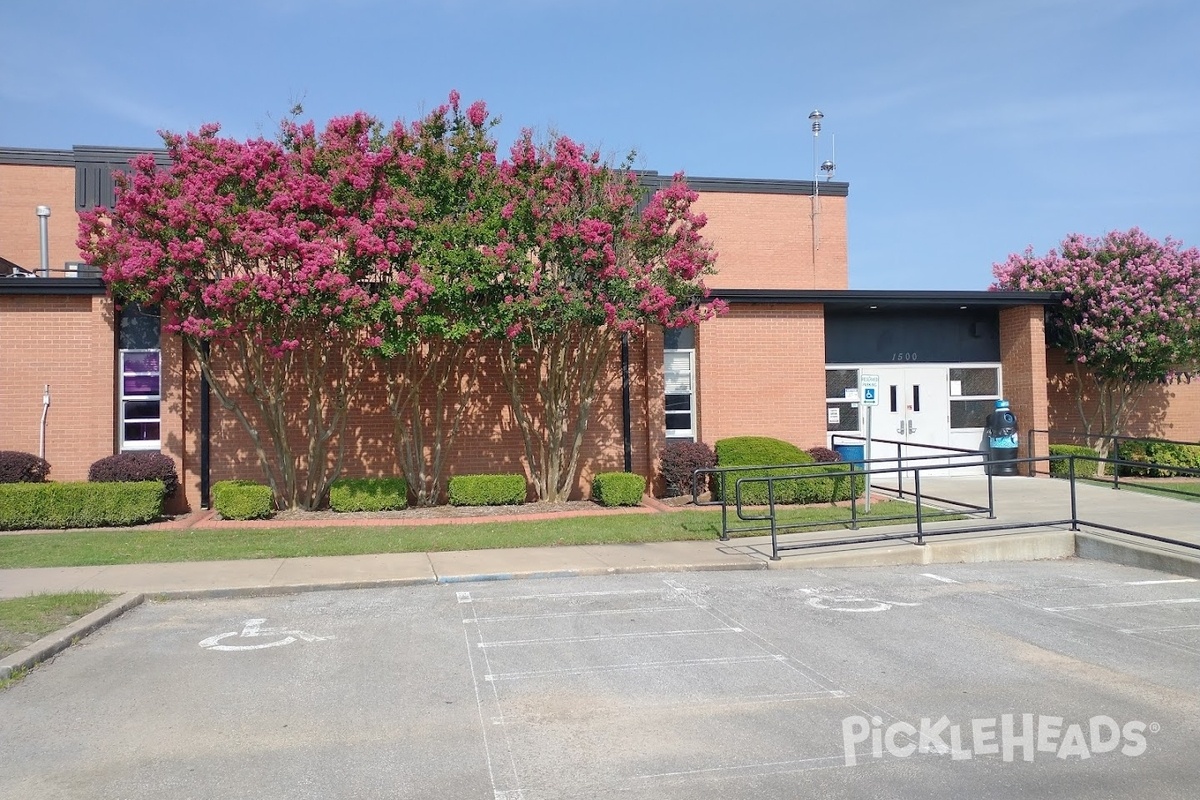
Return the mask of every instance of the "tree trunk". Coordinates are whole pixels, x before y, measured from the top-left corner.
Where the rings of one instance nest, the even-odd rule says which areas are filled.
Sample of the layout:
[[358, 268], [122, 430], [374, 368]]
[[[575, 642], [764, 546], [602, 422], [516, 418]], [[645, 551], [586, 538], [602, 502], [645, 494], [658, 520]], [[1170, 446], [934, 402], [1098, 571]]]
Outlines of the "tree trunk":
[[[533, 346], [525, 351], [530, 357], [531, 369], [522, 374], [521, 351], [510, 342], [505, 343], [502, 370], [516, 423], [521, 433], [531, 480], [539, 501], [562, 502], [569, 498], [579, 467], [579, 457], [595, 397], [617, 337], [614, 331], [573, 325], [542, 339], [535, 338]], [[540, 419], [530, 414], [530, 396], [537, 396], [542, 406]]]
[[[468, 405], [465, 399], [471, 396], [477, 383], [478, 353], [470, 355], [467, 342], [435, 338], [413, 345], [390, 363], [387, 378], [389, 407], [393, 416], [399, 464], [418, 505], [422, 507], [437, 505], [443, 493], [445, 460], [461, 427]], [[426, 407], [422, 399], [427, 388], [432, 392], [431, 407]], [[452, 390], [458, 401], [448, 408], [446, 399]], [[470, 366], [462, 368], [465, 360]]]

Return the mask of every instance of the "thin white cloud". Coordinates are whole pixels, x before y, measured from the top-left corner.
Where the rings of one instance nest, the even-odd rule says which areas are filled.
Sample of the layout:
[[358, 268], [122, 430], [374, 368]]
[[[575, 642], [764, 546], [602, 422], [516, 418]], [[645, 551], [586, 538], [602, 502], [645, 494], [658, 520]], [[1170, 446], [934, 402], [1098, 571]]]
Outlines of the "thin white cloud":
[[1167, 94], [1154, 95], [1141, 92], [1091, 92], [998, 100], [993, 98], [932, 114], [927, 121], [930, 126], [947, 132], [981, 133], [985, 136], [1004, 139], [1034, 136], [1041, 139], [1101, 140], [1141, 136], [1173, 135], [1197, 130], [1197, 112], [1191, 103]]

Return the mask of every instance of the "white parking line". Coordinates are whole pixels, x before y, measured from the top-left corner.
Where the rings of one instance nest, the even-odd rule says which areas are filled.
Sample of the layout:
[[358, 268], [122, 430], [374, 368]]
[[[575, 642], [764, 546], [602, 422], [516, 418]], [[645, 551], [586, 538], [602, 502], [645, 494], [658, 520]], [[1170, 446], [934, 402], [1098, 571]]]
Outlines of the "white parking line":
[[1197, 582], [1197, 578], [1179, 578], [1177, 579], [1149, 580], [1124, 582], [1124, 585], [1134, 586], [1147, 585], [1153, 585]]
[[1152, 600], [1106, 603], [1074, 606], [1056, 607], [1044, 607], [1043, 610], [1052, 612], [1085, 610], [1090, 609], [1121, 608], [1181, 604], [1200, 603], [1200, 598], [1181, 598], [1177, 599]]
[[652, 594], [661, 596], [668, 593], [662, 589], [648, 589], [646, 590], [626, 590], [571, 592], [521, 595], [500, 595], [475, 598], [473, 602], [503, 602], [525, 600], [567, 599], [573, 598], [615, 596], [628, 596]]
[[477, 646], [483, 648], [504, 647], [537, 644], [575, 643], [627, 639], [642, 639], [664, 637], [699, 635], [705, 635], [717, 633], [740, 633], [743, 629], [734, 627], [724, 627], [709, 629], [687, 629], [667, 631], [652, 631], [618, 634], [577, 637], [553, 637], [530, 639], [488, 642], [479, 642]]
[[1159, 627], [1153, 627], [1130, 629], [1120, 629], [1119, 632], [1127, 634], [1135, 634], [1149, 632], [1154, 633], [1178, 630], [1183, 630], [1200, 629], [1200, 624], [1191, 624], [1189, 625], [1183, 625]]
[[948, 584], [959, 584], [959, 581], [946, 577], [930, 573], [922, 573], [921, 575], [928, 578]]
[[472, 621], [485, 622], [519, 620], [551, 619], [603, 615], [617, 615], [629, 613], [653, 613], [667, 611], [694, 611], [695, 607], [690, 605], [643, 607], [624, 609], [605, 609], [582, 611], [533, 614], [482, 616]]
[[741, 664], [760, 662], [769, 662], [782, 660], [773, 656], [739, 656], [673, 660], [635, 662], [622, 664], [586, 667], [576, 667], [492, 674], [485, 676], [486, 680], [497, 681], [567, 675], [578, 675], [650, 669], [660, 669], [677, 667]]

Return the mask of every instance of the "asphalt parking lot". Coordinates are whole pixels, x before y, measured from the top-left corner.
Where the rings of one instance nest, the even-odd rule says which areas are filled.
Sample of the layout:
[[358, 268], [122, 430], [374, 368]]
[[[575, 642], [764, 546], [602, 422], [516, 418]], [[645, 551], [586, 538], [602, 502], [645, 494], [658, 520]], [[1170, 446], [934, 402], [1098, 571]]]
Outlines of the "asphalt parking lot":
[[87, 798], [270, 798], [433, 797], [537, 800], [548, 798], [973, 797], [1193, 798], [1200, 768], [1200, 582], [1084, 559], [1030, 563], [666, 574], [515, 581], [145, 604], [0, 693], [0, 795]]

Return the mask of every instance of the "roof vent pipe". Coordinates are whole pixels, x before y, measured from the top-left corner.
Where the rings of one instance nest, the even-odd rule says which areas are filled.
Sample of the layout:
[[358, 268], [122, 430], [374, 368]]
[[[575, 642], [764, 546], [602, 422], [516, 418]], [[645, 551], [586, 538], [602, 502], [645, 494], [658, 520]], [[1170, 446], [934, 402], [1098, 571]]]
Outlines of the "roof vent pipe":
[[48, 221], [51, 214], [50, 207], [43, 205], [39, 205], [36, 209], [36, 214], [39, 219], [40, 233], [40, 272], [43, 278], [49, 278], [49, 253], [48, 230]]

